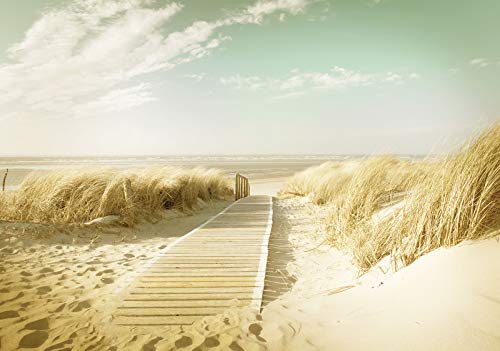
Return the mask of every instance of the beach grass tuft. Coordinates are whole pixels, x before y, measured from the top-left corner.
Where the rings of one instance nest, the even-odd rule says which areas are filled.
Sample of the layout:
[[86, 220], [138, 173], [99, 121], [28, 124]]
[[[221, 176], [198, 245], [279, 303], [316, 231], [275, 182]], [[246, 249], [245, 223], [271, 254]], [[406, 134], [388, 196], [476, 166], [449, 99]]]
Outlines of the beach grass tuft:
[[500, 225], [500, 125], [494, 125], [459, 151], [441, 158], [418, 160], [404, 160], [390, 156], [374, 157], [359, 161], [329, 163], [308, 169], [294, 176], [282, 191], [284, 195], [308, 196], [315, 204], [329, 206], [329, 215], [325, 224], [329, 240], [336, 246], [350, 249], [359, 268], [365, 271], [390, 254], [396, 267], [408, 265], [423, 255], [440, 247], [456, 245], [462, 241], [484, 238], [497, 231]]
[[189, 212], [200, 200], [207, 201], [229, 197], [233, 191], [229, 180], [222, 171], [202, 168], [153, 167], [141, 169], [124, 170], [93, 168], [95, 169], [61, 170], [32, 173], [24, 180], [18, 191], [0, 194], [0, 219], [44, 223], [83, 223], [94, 219], [111, 215], [119, 215], [124, 223], [131, 225], [143, 218], [157, 214], [161, 209], [176, 209]]

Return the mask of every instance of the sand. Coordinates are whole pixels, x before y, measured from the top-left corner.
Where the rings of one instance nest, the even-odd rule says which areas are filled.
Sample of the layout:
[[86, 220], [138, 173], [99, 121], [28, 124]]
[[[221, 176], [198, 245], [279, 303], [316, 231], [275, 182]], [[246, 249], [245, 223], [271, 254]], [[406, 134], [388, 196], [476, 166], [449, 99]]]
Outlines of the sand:
[[498, 238], [481, 242], [465, 243], [453, 248], [437, 250], [421, 258], [410, 266], [375, 284], [361, 283], [348, 291], [320, 295], [307, 300], [292, 294], [268, 306], [263, 314], [263, 336], [270, 350], [500, 350], [500, 245]]
[[305, 199], [275, 199], [273, 224], [262, 312], [241, 308], [228, 309], [224, 314], [203, 319], [188, 328], [166, 327], [143, 328], [114, 326], [112, 316], [118, 302], [117, 291], [124, 288], [134, 272], [172, 240], [192, 229], [222, 209], [228, 203], [216, 203], [190, 216], [169, 211], [159, 223], [143, 223], [134, 228], [120, 228], [108, 226], [68, 230], [63, 227], [40, 226], [0, 223], [0, 350], [28, 349], [51, 350], [62, 349], [87, 350], [312, 350], [500, 350], [500, 243], [498, 238], [476, 242], [467, 242], [455, 247], [436, 250], [396, 273], [391, 272], [386, 260], [361, 277], [351, 262], [351, 256], [323, 242], [324, 232], [321, 222], [326, 209], [311, 204]]
[[[166, 211], [159, 223], [144, 223], [132, 228], [105, 226], [99, 228], [94, 225], [87, 228], [69, 229], [63, 226], [49, 226], [12, 223], [0, 223], [0, 350], [13, 350], [19, 347], [43, 349], [56, 345], [77, 350], [84, 349], [93, 345], [98, 349], [124, 343], [134, 336], [112, 327], [112, 314], [118, 302], [118, 290], [123, 289], [134, 272], [174, 239], [188, 232], [227, 206], [228, 202], [218, 202], [210, 205], [191, 216], [174, 211]], [[137, 344], [131, 342], [130, 349], [139, 349], [151, 340], [143, 340], [137, 334]]]
[[288, 178], [286, 177], [270, 177], [268, 176], [264, 178], [251, 179], [251, 194], [260, 194], [265, 195], [276, 196], [280, 190], [284, 187]]

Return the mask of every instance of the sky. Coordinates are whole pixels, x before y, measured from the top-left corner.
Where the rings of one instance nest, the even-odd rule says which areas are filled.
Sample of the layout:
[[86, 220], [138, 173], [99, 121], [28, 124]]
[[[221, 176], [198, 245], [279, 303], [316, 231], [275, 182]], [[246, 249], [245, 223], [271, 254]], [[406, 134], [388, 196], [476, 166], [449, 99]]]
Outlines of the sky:
[[240, 154], [421, 154], [446, 152], [500, 119], [500, 1], [414, 0], [157, 0], [0, 0], [0, 156], [81, 155]]

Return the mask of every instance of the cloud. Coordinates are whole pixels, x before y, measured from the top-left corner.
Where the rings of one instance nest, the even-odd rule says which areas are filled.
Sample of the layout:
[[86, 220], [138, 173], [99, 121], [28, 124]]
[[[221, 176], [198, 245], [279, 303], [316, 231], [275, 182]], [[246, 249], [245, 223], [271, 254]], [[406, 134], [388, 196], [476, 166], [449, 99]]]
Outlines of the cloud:
[[262, 77], [254, 76], [249, 76], [243, 77], [239, 75], [233, 75], [235, 76], [223, 77], [220, 78], [220, 82], [224, 85], [229, 85], [234, 87], [239, 90], [243, 89], [258, 90], [262, 88], [267, 84]]
[[[0, 65], [0, 118], [65, 117], [100, 114], [107, 111], [116, 111], [137, 106], [152, 101], [151, 86], [139, 84], [147, 79], [146, 74], [169, 70], [186, 63], [205, 57], [231, 38], [218, 32], [224, 27], [240, 24], [260, 24], [266, 16], [276, 12], [294, 15], [303, 11], [310, 0], [281, 0], [259, 1], [235, 13], [214, 21], [195, 21], [182, 30], [174, 32], [166, 32], [166, 25], [184, 6], [175, 2], [161, 6], [154, 0], [75, 0], [66, 6], [52, 9], [43, 14], [30, 28], [22, 41], [11, 46], [8, 50], [9, 63]], [[124, 104], [120, 108], [115, 104]]]
[[473, 66], [483, 68], [488, 66], [492, 63], [490, 61], [484, 58], [475, 58], [471, 60], [470, 60], [469, 64]]
[[206, 75], [206, 73], [200, 73], [198, 74], [195, 73], [191, 74], [185, 74], [184, 77], [195, 80], [195, 81], [199, 82], [204, 79], [204, 78]]
[[352, 87], [367, 86], [378, 83], [403, 84], [405, 81], [419, 79], [420, 75], [413, 73], [406, 75], [398, 74], [391, 72], [380, 74], [366, 73], [358, 72], [336, 66], [326, 72], [301, 72], [297, 69], [293, 69], [288, 75], [282, 78], [269, 78], [257, 76], [247, 76], [235, 75], [227, 77], [221, 77], [219, 80], [222, 85], [233, 87], [238, 90], [247, 89], [255, 91], [264, 89], [269, 90], [277, 94], [273, 99], [280, 99], [290, 97], [295, 97], [305, 95], [307, 91], [316, 90], [333, 90], [344, 89]]
[[[303, 12], [309, 1], [301, 0], [279, 0], [269, 1], [259, 0], [254, 5], [247, 7], [246, 13], [251, 17], [254, 22], [258, 23], [262, 22], [264, 16], [269, 15], [275, 12], [280, 11], [285, 11], [293, 15]], [[280, 14], [280, 19], [285, 14]]]
[[86, 115], [90, 112], [95, 111], [116, 112], [130, 109], [144, 104], [148, 102], [157, 100], [149, 90], [149, 85], [142, 83], [141, 84], [123, 89], [115, 89], [93, 101], [92, 101], [87, 104], [82, 106], [78, 114], [82, 116]]

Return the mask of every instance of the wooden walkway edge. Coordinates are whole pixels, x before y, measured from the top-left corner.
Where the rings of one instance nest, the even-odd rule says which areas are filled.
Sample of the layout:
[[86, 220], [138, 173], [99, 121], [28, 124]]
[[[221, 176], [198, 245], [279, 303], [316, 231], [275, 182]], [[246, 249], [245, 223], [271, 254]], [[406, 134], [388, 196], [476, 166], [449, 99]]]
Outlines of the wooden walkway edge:
[[261, 308], [268, 253], [268, 246], [273, 217], [272, 196], [249, 196], [236, 201], [221, 212], [188, 233], [172, 242], [131, 277], [130, 284], [121, 294], [121, 302], [114, 316], [116, 324], [136, 326], [163, 325], [188, 325], [205, 316], [218, 314], [232, 306], [247, 306], [257, 310]]

